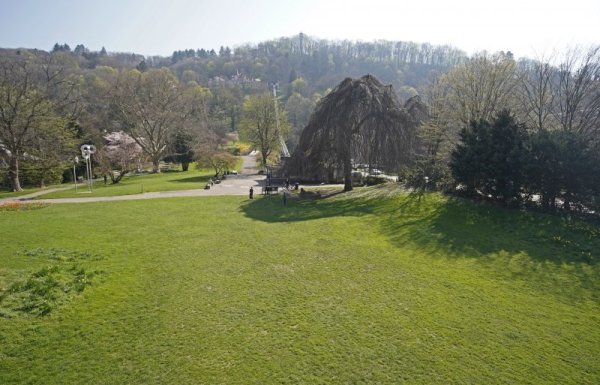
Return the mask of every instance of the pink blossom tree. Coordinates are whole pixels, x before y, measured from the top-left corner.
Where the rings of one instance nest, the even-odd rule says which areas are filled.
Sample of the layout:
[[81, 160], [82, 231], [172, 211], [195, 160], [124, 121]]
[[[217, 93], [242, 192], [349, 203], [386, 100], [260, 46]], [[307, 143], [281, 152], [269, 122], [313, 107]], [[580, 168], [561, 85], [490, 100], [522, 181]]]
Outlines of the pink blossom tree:
[[103, 173], [109, 175], [113, 184], [119, 183], [125, 174], [134, 170], [141, 163], [142, 159], [143, 151], [140, 145], [129, 135], [122, 131], [108, 133], [104, 138], [106, 141], [105, 145], [98, 153], [97, 158], [100, 164]]

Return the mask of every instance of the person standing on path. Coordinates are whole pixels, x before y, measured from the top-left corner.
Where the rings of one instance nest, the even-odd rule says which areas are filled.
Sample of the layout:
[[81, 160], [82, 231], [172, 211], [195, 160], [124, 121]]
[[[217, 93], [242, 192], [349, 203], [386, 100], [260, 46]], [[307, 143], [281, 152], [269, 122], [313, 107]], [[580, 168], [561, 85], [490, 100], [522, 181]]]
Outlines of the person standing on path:
[[249, 199], [253, 199], [253, 193], [254, 191], [252, 185], [249, 190]]

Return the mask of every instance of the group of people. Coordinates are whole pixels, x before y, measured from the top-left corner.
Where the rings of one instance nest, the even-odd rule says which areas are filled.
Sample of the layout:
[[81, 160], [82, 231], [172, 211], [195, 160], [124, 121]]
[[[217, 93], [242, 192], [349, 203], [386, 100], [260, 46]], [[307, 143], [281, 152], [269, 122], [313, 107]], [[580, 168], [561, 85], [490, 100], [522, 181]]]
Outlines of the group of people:
[[[287, 197], [288, 192], [286, 191], [284, 191], [283, 194], [283, 204], [286, 205], [287, 205], [287, 203], [288, 195]], [[253, 186], [251, 186], [249, 190], [249, 199], [253, 199], [254, 191]], [[296, 182], [296, 190], [297, 188], [298, 182], [297, 184]]]
[[[270, 187], [272, 190], [269, 191], [277, 191], [277, 186], [271, 186], [273, 176], [271, 171], [267, 169], [266, 176], [266, 187], [263, 187], [263, 193], [268, 192]], [[285, 189], [283, 193], [283, 205], [287, 205], [288, 196], [288, 192], [290, 189], [291, 184], [289, 178], [285, 178], [284, 185]], [[253, 199], [254, 193], [254, 188], [250, 186], [249, 193], [249, 199]], [[295, 181], [294, 186], [294, 190], [299, 190], [299, 183]]]

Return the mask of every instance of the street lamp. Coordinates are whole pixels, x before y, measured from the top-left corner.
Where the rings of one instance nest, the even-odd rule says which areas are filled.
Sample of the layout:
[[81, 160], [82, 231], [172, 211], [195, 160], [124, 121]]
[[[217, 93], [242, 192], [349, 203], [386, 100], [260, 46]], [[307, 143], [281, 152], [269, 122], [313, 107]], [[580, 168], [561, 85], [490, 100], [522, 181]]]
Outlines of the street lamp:
[[97, 148], [93, 145], [85, 144], [80, 147], [81, 151], [81, 153], [86, 162], [86, 170], [88, 178], [88, 186], [89, 192], [92, 192], [93, 186], [92, 174], [91, 155], [95, 153]]
[[74, 161], [73, 167], [73, 171], [75, 187], [75, 192], [77, 192], [77, 179], [76, 170], [76, 166], [79, 162], [79, 160], [78, 156], [75, 156]]

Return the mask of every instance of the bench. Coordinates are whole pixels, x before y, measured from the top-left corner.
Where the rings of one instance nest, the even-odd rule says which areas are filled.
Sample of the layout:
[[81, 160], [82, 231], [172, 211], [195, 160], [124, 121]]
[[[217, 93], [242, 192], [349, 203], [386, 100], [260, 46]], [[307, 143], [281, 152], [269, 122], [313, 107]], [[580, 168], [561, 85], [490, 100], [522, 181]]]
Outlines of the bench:
[[272, 193], [278, 193], [279, 186], [266, 186], [262, 188], [262, 194], [265, 195], [269, 195]]

